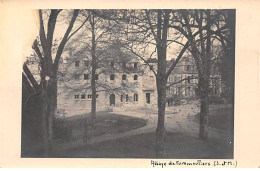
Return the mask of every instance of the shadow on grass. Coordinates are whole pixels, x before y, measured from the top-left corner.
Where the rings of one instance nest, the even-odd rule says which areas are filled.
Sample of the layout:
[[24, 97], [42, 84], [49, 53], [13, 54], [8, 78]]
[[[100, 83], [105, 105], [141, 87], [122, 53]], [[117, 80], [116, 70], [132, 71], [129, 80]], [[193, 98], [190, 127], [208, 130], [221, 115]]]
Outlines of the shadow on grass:
[[[69, 149], [65, 151], [61, 151], [53, 155], [53, 157], [70, 158], [156, 158], [155, 153], [155, 133], [146, 133], [144, 134], [135, 135], [112, 140], [106, 141], [99, 143], [87, 145], [83, 145], [78, 147]], [[186, 135], [179, 133], [174, 133], [168, 132], [167, 135], [165, 150], [166, 151], [165, 158], [178, 159], [222, 159], [233, 158], [233, 150], [229, 147], [217, 144], [211, 142], [207, 142], [200, 140], [196, 137]]]
[[[147, 121], [146, 120], [134, 117], [116, 114], [111, 113], [107, 112], [97, 112], [97, 116], [96, 123], [95, 127], [90, 130], [88, 130], [87, 134], [87, 138], [97, 137], [103, 135], [109, 135], [118, 134], [127, 131], [137, 129], [143, 127], [147, 125]], [[86, 120], [90, 114], [84, 114], [67, 118], [65, 123], [60, 124], [59, 129], [55, 129], [56, 131], [56, 135], [53, 142], [53, 151], [68, 149], [76, 147], [84, 143], [84, 139], [86, 134]], [[23, 153], [22, 157], [32, 157], [34, 158], [43, 157], [43, 147], [42, 140], [35, 141], [31, 140], [32, 141], [27, 141], [26, 146], [28, 148], [23, 147]]]

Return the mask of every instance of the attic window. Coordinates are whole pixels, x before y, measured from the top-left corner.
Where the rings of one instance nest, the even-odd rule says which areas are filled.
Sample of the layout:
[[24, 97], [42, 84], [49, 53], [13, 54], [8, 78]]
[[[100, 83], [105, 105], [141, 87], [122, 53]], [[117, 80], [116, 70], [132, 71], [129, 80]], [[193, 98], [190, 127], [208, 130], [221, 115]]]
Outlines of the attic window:
[[114, 64], [116, 63], [112, 62], [110, 64], [111, 68], [114, 68]]
[[79, 65], [80, 61], [75, 61], [75, 67], [79, 67]]
[[122, 64], [122, 68], [125, 69], [126, 67], [126, 62], [123, 62]]
[[134, 75], [134, 80], [138, 80], [138, 75]]
[[115, 75], [113, 74], [110, 75], [110, 80], [115, 80]]
[[124, 73], [122, 76], [122, 80], [126, 80], [126, 75]]

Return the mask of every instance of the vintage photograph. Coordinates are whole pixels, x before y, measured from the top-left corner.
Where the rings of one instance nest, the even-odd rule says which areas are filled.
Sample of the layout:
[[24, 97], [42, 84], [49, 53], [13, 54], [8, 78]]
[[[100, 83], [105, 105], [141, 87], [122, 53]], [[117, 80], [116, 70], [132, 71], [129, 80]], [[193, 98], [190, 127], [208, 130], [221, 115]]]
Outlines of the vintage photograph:
[[236, 9], [38, 9], [36, 13], [39, 22], [38, 33], [34, 40], [23, 67], [22, 77], [21, 146], [21, 158], [138, 158], [151, 159], [155, 158], [174, 159], [234, 159], [234, 99], [235, 77], [235, 45]]

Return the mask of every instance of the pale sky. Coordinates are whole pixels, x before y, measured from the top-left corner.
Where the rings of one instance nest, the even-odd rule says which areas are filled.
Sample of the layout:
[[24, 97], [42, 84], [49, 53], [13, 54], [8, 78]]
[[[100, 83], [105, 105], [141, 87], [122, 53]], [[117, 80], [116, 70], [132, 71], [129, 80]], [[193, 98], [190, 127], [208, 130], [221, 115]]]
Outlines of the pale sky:
[[[68, 26], [68, 21], [72, 18], [70, 17], [65, 19], [60, 16], [68, 16], [66, 15], [68, 11], [67, 10], [63, 10], [59, 15], [55, 29], [54, 35], [54, 39], [60, 39], [63, 37]], [[176, 58], [180, 49], [181, 45], [175, 44], [177, 43], [172, 43], [167, 49], [167, 60], [169, 60], [173, 58]], [[31, 55], [33, 51], [31, 47], [31, 44], [28, 44], [25, 48], [24, 53], [26, 57], [29, 57]], [[33, 25], [34, 32], [37, 33], [38, 29], [37, 27], [37, 23], [38, 21], [34, 18], [36, 17], [31, 16], [33, 19], [31, 25]], [[67, 46], [74, 37], [74, 40], [77, 36], [78, 35], [83, 33], [81, 32], [85, 31], [82, 29], [77, 32], [69, 41], [65, 47], [66, 48]], [[154, 47], [150, 46], [150, 47], [146, 54], [146, 58], [149, 58], [151, 54], [154, 50]], [[82, 21], [76, 20], [72, 32], [80, 25], [81, 25]], [[156, 53], [155, 54], [154, 52], [153, 57], [156, 57]], [[171, 29], [169, 33], [170, 35], [171, 33]], [[62, 56], [65, 55], [64, 52]], [[35, 37], [38, 35], [36, 33], [36, 36]], [[33, 13], [32, 14], [33, 16]]]

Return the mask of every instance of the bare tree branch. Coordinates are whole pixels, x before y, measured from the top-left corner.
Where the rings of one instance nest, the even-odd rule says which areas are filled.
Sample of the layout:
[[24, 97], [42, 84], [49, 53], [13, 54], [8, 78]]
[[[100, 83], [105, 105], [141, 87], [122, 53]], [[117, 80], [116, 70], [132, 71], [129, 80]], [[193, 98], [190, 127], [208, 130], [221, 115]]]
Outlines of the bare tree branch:
[[58, 64], [62, 53], [66, 43], [68, 41], [68, 37], [72, 29], [74, 24], [79, 12], [79, 10], [74, 10], [72, 18], [66, 31], [64, 37], [63, 37], [61, 42], [59, 46], [58, 47], [58, 48], [54, 62], [54, 69], [57, 73], [58, 68]]

